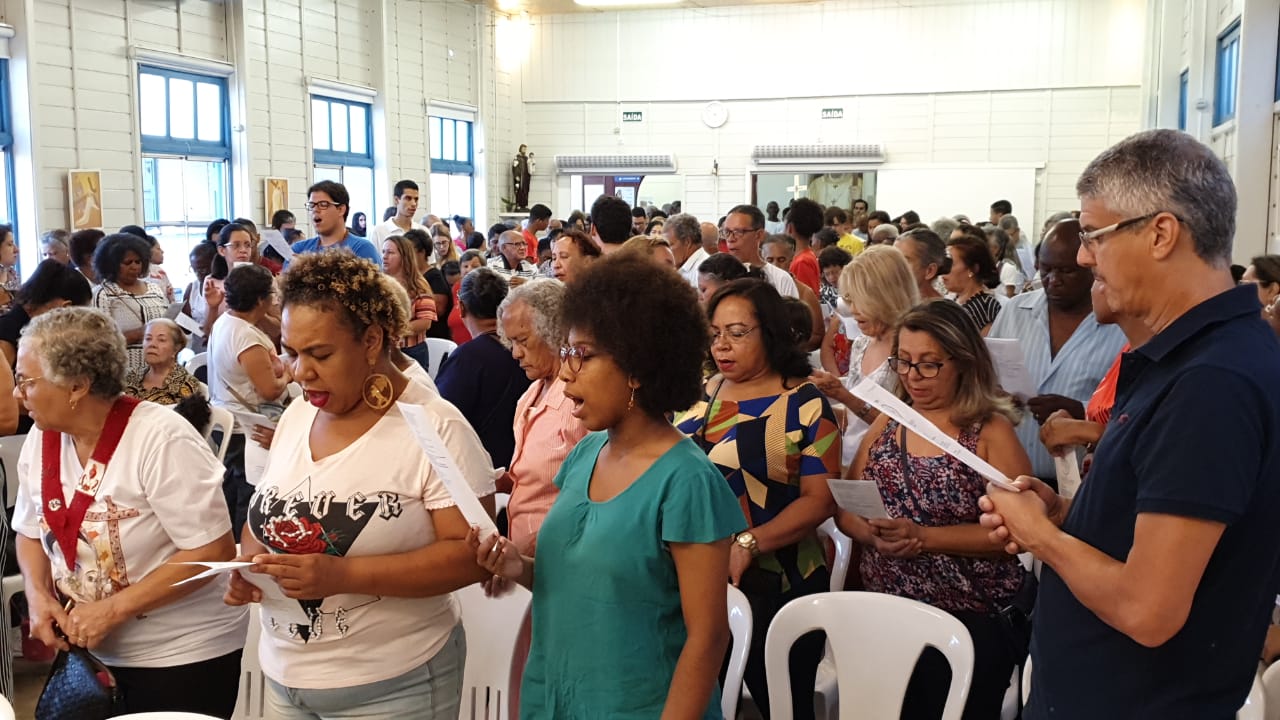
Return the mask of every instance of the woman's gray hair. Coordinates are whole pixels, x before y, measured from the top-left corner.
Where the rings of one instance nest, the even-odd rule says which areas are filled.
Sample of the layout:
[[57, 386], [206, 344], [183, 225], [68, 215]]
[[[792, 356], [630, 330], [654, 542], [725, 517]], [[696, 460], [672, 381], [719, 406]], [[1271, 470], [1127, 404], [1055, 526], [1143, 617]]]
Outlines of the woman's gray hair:
[[1175, 130], [1159, 129], [1137, 133], [1109, 148], [1092, 161], [1079, 178], [1076, 187], [1079, 198], [1099, 201], [1112, 212], [1132, 219], [1164, 211], [1174, 214], [1191, 233], [1196, 254], [1210, 265], [1224, 266], [1230, 262], [1237, 207], [1237, 193], [1226, 165], [1206, 146], [1188, 134]]
[[85, 379], [90, 383], [89, 394], [111, 400], [123, 392], [127, 360], [125, 340], [114, 321], [100, 310], [82, 307], [67, 307], [53, 310], [35, 317], [22, 331], [23, 342], [38, 342], [38, 356], [47, 379], [62, 386], [78, 379]]
[[[507, 309], [517, 302], [523, 302], [529, 306], [533, 316], [534, 331], [551, 349], [558, 349], [566, 342], [567, 332], [561, 321], [561, 311], [565, 288], [561, 282], [551, 279], [536, 279], [511, 289], [498, 308], [497, 316], [500, 320]], [[504, 333], [502, 323], [498, 322], [499, 336], [503, 343], [509, 346], [509, 342]]]

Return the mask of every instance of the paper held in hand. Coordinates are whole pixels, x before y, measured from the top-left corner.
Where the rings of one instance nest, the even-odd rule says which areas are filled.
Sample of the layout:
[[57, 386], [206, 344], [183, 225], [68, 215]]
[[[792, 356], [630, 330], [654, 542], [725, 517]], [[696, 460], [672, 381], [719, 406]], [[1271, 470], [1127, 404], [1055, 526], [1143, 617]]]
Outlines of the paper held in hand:
[[275, 620], [293, 624], [310, 625], [311, 621], [298, 601], [287, 597], [272, 577], [264, 574], [250, 572], [246, 569], [252, 566], [253, 562], [237, 561], [220, 562], [207, 561], [203, 562], [183, 562], [174, 564], [208, 568], [187, 579], [174, 584], [175, 587], [191, 582], [241, 569], [246, 570], [240, 574], [243, 579], [258, 588], [262, 593], [261, 605]]
[[828, 484], [837, 505], [844, 510], [867, 519], [887, 519], [891, 517], [885, 506], [877, 484], [873, 481], [830, 478]]
[[994, 484], [1009, 491], [1018, 492], [1019, 488], [1003, 473], [947, 435], [912, 408], [880, 386], [871, 378], [866, 378], [852, 389], [852, 394], [861, 399], [977, 472]]
[[399, 402], [397, 405], [419, 445], [426, 454], [432, 466], [439, 475], [458, 508], [468, 523], [480, 527], [482, 539], [497, 532], [497, 528], [470, 485], [462, 474], [424, 408], [420, 406]]
[[985, 338], [985, 342], [991, 355], [1001, 387], [1007, 392], [1025, 401], [1037, 395], [1037, 388], [1029, 373], [1025, 363], [1025, 356], [1019, 341], [1015, 339]]
[[1077, 461], [1076, 447], [1072, 446], [1068, 448], [1065, 456], [1054, 456], [1056, 477], [1060, 493], [1064, 497], [1070, 499], [1076, 494], [1081, 483], [1080, 467]]

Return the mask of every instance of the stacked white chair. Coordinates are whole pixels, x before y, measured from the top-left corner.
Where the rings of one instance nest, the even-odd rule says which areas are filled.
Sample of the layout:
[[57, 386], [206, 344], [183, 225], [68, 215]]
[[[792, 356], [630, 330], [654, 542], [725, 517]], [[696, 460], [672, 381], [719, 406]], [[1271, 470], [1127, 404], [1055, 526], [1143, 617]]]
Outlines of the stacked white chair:
[[259, 645], [261, 633], [261, 614], [260, 605], [251, 603], [247, 635], [242, 657], [241, 679], [235, 711], [231, 720], [255, 720], [264, 717], [265, 693], [265, 678], [262, 672], [259, 659]]
[[728, 618], [732, 639], [729, 661], [724, 682], [721, 701], [723, 720], [735, 720], [737, 716], [737, 709], [742, 693], [742, 685], [753, 632], [753, 616], [748, 600], [740, 590], [732, 585], [727, 585], [727, 593]]
[[[817, 670], [815, 694], [815, 713], [817, 720], [834, 720], [838, 711], [838, 692], [837, 673], [830, 642], [828, 642], [826, 650]], [[830, 571], [830, 592], [842, 592], [844, 588], [852, 557], [853, 541], [837, 528], [833, 519], [828, 519], [818, 527], [819, 537], [832, 543], [834, 550], [834, 559]]]
[[467, 656], [464, 672], [459, 720], [506, 720], [509, 716], [509, 689], [512, 683], [512, 662], [519, 631], [530, 608], [532, 594], [526, 589], [518, 586], [511, 592], [499, 598], [486, 597], [480, 584], [472, 584], [453, 593], [460, 606], [466, 636]]
[[973, 674], [974, 652], [971, 637], [962, 623], [951, 615], [929, 605], [891, 595], [862, 592], [832, 592], [798, 598], [782, 608], [771, 623], [765, 643], [765, 670], [768, 678], [771, 716], [776, 720], [792, 720], [791, 689], [788, 661], [791, 647], [798, 638], [812, 631], [825, 631], [835, 656], [843, 718], [894, 718], [900, 716], [907, 686], [921, 652], [928, 646], [942, 653], [951, 667], [952, 677], [941, 720], [960, 720]]

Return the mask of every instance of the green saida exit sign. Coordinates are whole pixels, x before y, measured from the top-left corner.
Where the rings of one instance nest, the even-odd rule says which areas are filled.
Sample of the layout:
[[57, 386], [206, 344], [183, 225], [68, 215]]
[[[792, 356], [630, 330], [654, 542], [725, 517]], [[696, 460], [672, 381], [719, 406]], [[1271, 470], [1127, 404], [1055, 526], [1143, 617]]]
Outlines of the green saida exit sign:
[[821, 114], [821, 119], [843, 119], [843, 108], [823, 108]]
[[622, 116], [623, 122], [643, 122], [643, 111], [623, 111]]

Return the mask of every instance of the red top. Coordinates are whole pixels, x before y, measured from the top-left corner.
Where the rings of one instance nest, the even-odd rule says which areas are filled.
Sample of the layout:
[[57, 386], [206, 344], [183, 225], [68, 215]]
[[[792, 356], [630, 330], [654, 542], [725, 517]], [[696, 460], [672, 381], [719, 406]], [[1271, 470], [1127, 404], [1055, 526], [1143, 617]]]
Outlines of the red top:
[[471, 339], [471, 335], [462, 320], [461, 315], [461, 304], [459, 300], [460, 281], [454, 285], [453, 292], [453, 306], [448, 318], [448, 324], [451, 334], [451, 338], [457, 345], [461, 345]]
[[536, 236], [527, 229], [523, 229], [522, 233], [527, 245], [528, 251], [526, 256], [533, 264], [537, 264], [538, 251], [537, 253], [538, 242]]
[[810, 287], [816, 294], [820, 292], [821, 276], [819, 265], [816, 255], [811, 248], [806, 248], [794, 257], [790, 266], [790, 271], [796, 280]]
[[1127, 342], [1118, 355], [1091, 397], [1086, 409], [1086, 419], [1104, 426], [1108, 424], [1115, 403], [1118, 377], [1120, 369], [1122, 355], [1132, 349]]

